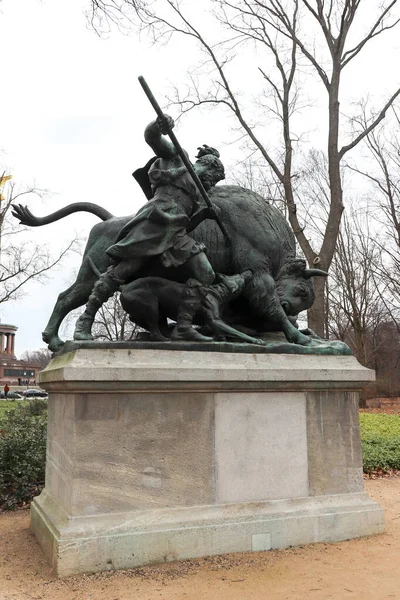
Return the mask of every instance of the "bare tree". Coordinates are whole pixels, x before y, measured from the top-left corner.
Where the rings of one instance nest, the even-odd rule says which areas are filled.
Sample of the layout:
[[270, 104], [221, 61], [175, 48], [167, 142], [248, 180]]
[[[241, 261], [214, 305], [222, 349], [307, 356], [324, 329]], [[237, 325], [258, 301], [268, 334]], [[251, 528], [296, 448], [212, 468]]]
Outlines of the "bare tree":
[[[374, 264], [373, 277], [377, 280], [382, 280], [385, 285], [385, 292], [383, 296], [385, 307], [394, 325], [400, 333], [400, 189], [400, 136], [398, 132], [400, 121], [398, 113], [393, 106], [391, 118], [386, 127], [382, 126], [368, 133], [365, 139], [365, 145], [369, 152], [369, 160], [364, 168], [349, 165], [350, 169], [364, 178], [371, 186], [373, 199], [374, 221], [381, 231], [383, 240], [380, 244], [380, 257]], [[358, 130], [366, 131], [368, 125], [364, 114], [354, 122]], [[362, 106], [363, 112], [366, 107]]]
[[52, 352], [46, 348], [41, 348], [34, 350], [27, 350], [22, 353], [20, 357], [21, 360], [34, 364], [40, 365], [43, 369], [47, 366], [50, 361], [52, 357]]
[[129, 320], [128, 314], [123, 310], [119, 300], [119, 294], [116, 294], [104, 304], [102, 306], [98, 312], [92, 330], [92, 334], [94, 338], [100, 341], [128, 341], [136, 338], [140, 328]]
[[371, 233], [369, 223], [369, 214], [353, 211], [343, 219], [336, 250], [331, 266], [331, 276], [327, 296], [328, 329], [331, 335], [348, 343], [353, 349], [358, 359], [364, 366], [374, 367], [376, 354], [380, 350], [371, 341], [382, 323], [390, 319], [383, 300], [385, 286], [384, 282], [373, 276], [375, 266], [380, 260], [381, 252], [379, 240]]
[[[326, 284], [325, 335], [342, 340], [350, 346], [360, 362], [376, 371], [377, 382], [368, 386], [367, 396], [399, 394], [398, 366], [400, 359], [400, 294], [400, 277], [396, 277], [395, 272], [399, 273], [400, 263], [396, 248], [394, 227], [391, 237], [388, 233], [388, 221], [384, 217], [393, 213], [381, 209], [382, 200], [376, 201], [376, 194], [370, 194], [366, 197], [352, 198], [342, 221], [337, 245]], [[299, 201], [308, 220], [313, 242], [318, 243], [325, 229], [329, 210], [329, 184], [324, 166], [327, 160], [323, 153], [312, 151], [307, 157], [301, 179], [301, 185], [298, 190]], [[342, 174], [345, 193], [348, 178]], [[380, 228], [376, 227], [378, 219]]]
[[[400, 125], [400, 116], [393, 105], [391, 118], [388, 122], [366, 135], [365, 142], [371, 160], [367, 161], [367, 168], [363, 168], [352, 165], [347, 165], [352, 171], [363, 176], [369, 183], [374, 191], [376, 214], [381, 224], [395, 245], [400, 249], [400, 136], [398, 132]], [[357, 119], [352, 119], [357, 131], [366, 131], [368, 124], [365, 114], [365, 104], [361, 105], [362, 115]]]
[[[290, 223], [308, 262], [328, 271], [332, 261], [337, 241], [343, 209], [343, 194], [341, 172], [341, 162], [344, 156], [361, 142], [383, 120], [388, 109], [400, 93], [400, 87], [370, 117], [366, 128], [350, 139], [343, 139], [340, 108], [342, 72], [363, 50], [373, 40], [399, 23], [399, 18], [391, 15], [398, 0], [377, 3], [372, 19], [361, 10], [366, 4], [360, 0], [210, 0], [209, 5], [213, 10], [214, 25], [219, 24], [226, 32], [225, 36], [214, 41], [208, 27], [206, 35], [202, 32], [191, 4], [176, 0], [156, 0], [152, 2], [129, 0], [113, 1], [109, 4], [92, 0], [92, 16], [114, 22], [123, 18], [125, 12], [159, 42], [167, 42], [171, 35], [177, 33], [197, 43], [206, 56], [198, 72], [192, 70], [186, 92], [177, 91], [175, 101], [184, 113], [201, 105], [218, 105], [228, 110], [235, 118], [252, 151], [258, 151], [273, 176], [282, 186]], [[327, 93], [327, 176], [329, 183], [329, 211], [325, 231], [319, 247], [314, 247], [310, 242], [297, 209], [298, 200], [295, 187], [294, 152], [301, 138], [293, 132], [292, 117], [298, 105], [300, 85], [298, 64], [301, 55], [303, 73], [307, 63]], [[231, 66], [238, 49], [250, 44], [258, 49], [257, 60], [266, 62], [266, 69], [260, 66], [259, 73], [264, 85], [264, 108], [280, 122], [282, 148], [270, 148], [264, 140], [265, 135], [251, 112], [247, 111], [241, 81], [235, 78], [235, 71]], [[317, 280], [317, 298], [309, 314], [309, 325], [322, 334], [324, 321], [324, 281]], [[354, 42], [353, 28], [356, 18], [363, 23], [364, 32]], [[206, 88], [201, 82], [207, 80]], [[206, 10], [201, 2], [201, 11]]]
[[59, 264], [62, 260], [78, 243], [77, 239], [67, 242], [64, 247], [55, 257], [51, 255], [47, 247], [42, 244], [35, 244], [23, 238], [22, 234], [24, 230], [11, 215], [11, 206], [24, 200], [25, 196], [40, 193], [33, 188], [18, 191], [15, 184], [9, 180], [2, 188], [2, 201], [0, 201], [0, 304], [21, 297], [24, 293], [24, 287], [30, 280], [45, 281], [48, 275], [49, 270]]
[[[335, 251], [330, 270], [330, 277], [326, 280], [324, 337], [333, 337], [349, 343], [361, 363], [372, 367], [377, 348], [371, 342], [371, 337], [383, 321], [391, 318], [382, 299], [386, 286], [376, 271], [381, 255], [381, 241], [377, 233], [370, 230], [375, 220], [371, 219], [369, 198], [360, 199], [350, 196], [350, 188], [347, 192], [347, 179], [342, 166], [341, 178], [343, 182], [343, 187], [349, 198], [347, 212], [342, 220]], [[329, 216], [330, 200], [329, 178], [327, 169], [328, 159], [324, 153], [312, 150], [305, 158], [301, 173], [301, 182], [297, 190], [298, 202], [308, 223], [308, 230], [314, 245], [319, 245], [324, 235]]]
[[140, 13], [141, 9], [146, 7], [147, 2], [140, 0], [91, 0], [89, 7], [86, 11], [86, 15], [89, 22], [95, 31], [99, 33], [108, 33], [114, 24], [118, 29], [125, 31], [134, 23], [135, 18], [140, 18]]

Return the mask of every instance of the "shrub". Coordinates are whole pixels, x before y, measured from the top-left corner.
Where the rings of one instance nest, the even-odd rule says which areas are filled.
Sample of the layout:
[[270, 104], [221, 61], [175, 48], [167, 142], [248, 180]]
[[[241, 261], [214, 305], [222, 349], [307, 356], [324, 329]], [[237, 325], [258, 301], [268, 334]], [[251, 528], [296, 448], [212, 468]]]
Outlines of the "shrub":
[[47, 414], [47, 401], [42, 399], [35, 399], [24, 406], [19, 406], [7, 412], [0, 425], [0, 509], [7, 510], [13, 509], [31, 501], [33, 497], [40, 492], [44, 484], [46, 448]]
[[39, 416], [45, 414], [47, 419], [47, 410], [48, 404], [47, 399], [41, 398], [35, 398], [28, 401], [28, 403], [24, 409], [28, 415], [33, 416]]
[[363, 400], [371, 398], [384, 397], [389, 397], [393, 395], [391, 388], [390, 381], [382, 378], [378, 378], [378, 379], [374, 381], [369, 383], [360, 395], [361, 399]]
[[361, 413], [360, 419], [364, 471], [370, 473], [376, 470], [387, 471], [391, 469], [395, 469], [400, 470], [400, 415], [376, 414]]

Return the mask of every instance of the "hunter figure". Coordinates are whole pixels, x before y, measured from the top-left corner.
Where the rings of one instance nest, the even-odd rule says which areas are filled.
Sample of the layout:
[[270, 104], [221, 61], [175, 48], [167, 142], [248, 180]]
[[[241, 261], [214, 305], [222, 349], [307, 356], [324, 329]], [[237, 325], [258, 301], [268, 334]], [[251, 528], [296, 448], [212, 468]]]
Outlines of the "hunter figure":
[[[95, 316], [101, 305], [126, 283], [132, 281], [150, 258], [158, 256], [165, 267], [174, 267], [184, 264], [188, 267], [193, 278], [207, 287], [214, 282], [215, 273], [205, 253], [205, 246], [188, 236], [188, 232], [195, 228], [205, 219], [216, 218], [217, 214], [214, 208], [201, 208], [202, 197], [173, 144], [164, 137], [174, 126], [174, 120], [166, 114], [163, 119], [159, 118], [148, 125], [145, 131], [145, 139], [156, 155], [148, 169], [148, 189], [141, 183], [143, 190], [150, 199], [122, 229], [115, 244], [106, 250], [111, 259], [111, 265], [95, 284], [83, 314], [78, 319], [74, 335], [75, 340], [92, 340], [91, 329]], [[192, 328], [192, 320], [201, 300], [198, 287], [189, 280], [181, 299], [176, 326], [170, 339], [203, 341], [210, 340]], [[223, 164], [219, 159], [219, 151], [205, 145], [200, 148], [193, 167], [207, 191], [225, 177]]]

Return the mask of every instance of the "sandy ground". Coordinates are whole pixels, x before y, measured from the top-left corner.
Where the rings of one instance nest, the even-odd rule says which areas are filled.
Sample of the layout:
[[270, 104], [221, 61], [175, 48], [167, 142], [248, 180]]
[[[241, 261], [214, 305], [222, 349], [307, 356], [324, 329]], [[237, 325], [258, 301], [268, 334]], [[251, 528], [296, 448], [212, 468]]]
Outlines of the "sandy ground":
[[333, 544], [316, 544], [285, 550], [260, 553], [226, 555], [221, 557], [193, 560], [127, 571], [113, 572], [55, 580], [39, 547], [29, 530], [29, 516], [27, 511], [0, 514], [0, 600], [46, 599], [51, 600], [157, 600], [204, 600], [299, 600], [352, 599], [367, 600], [400, 599], [400, 477], [366, 481], [366, 490], [385, 508], [386, 532], [380, 535]]
[[367, 409], [361, 409], [360, 412], [387, 414], [400, 414], [400, 397], [394, 397], [392, 398], [376, 398], [367, 400]]

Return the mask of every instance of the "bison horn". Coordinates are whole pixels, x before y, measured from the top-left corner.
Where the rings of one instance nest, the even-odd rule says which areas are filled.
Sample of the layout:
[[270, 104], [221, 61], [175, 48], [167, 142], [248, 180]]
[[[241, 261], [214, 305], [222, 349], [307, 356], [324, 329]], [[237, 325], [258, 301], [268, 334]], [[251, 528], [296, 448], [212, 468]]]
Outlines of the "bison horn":
[[312, 269], [305, 269], [303, 274], [305, 278], [310, 278], [316, 276], [324, 276], [324, 277], [328, 276], [328, 273], [322, 270], [314, 268], [310, 268]]

